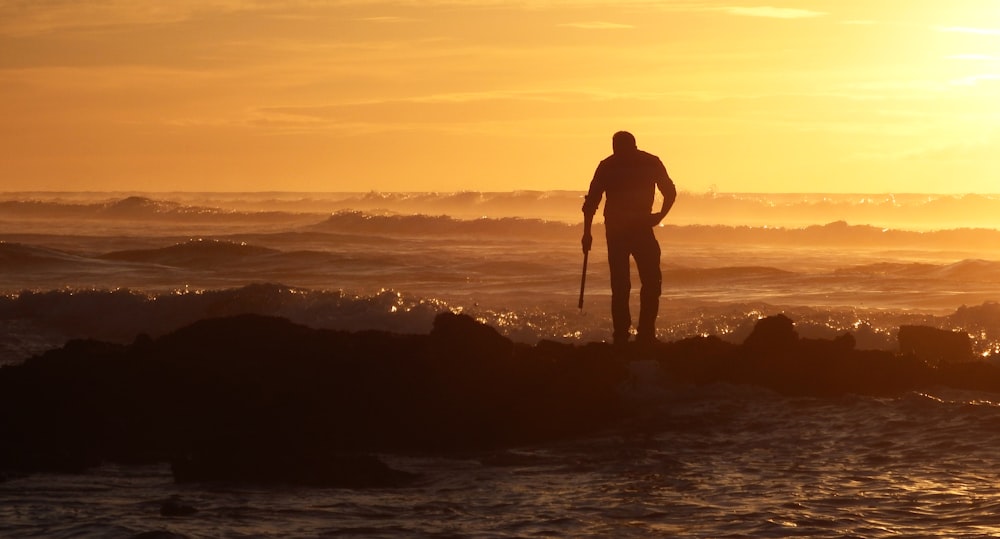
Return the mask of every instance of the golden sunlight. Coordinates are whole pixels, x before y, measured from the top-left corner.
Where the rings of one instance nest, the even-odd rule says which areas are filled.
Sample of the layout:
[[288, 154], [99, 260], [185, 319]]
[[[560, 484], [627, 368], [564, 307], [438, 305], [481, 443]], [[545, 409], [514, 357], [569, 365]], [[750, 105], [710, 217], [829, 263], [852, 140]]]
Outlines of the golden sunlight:
[[994, 192], [1000, 65], [1000, 8], [993, 0], [911, 1], [903, 11], [895, 1], [842, 1], [819, 9], [811, 2], [789, 0], [772, 7], [704, 2], [635, 2], [627, 9], [601, 1], [400, 4], [369, 0], [353, 2], [294, 2], [271, 8], [257, 2], [198, 3], [178, 0], [170, 9], [148, 10], [117, 3], [0, 4], [0, 172], [7, 190], [136, 188], [172, 190], [444, 190], [579, 189], [590, 173], [590, 160], [608, 151], [607, 136], [620, 128], [635, 132], [641, 145], [664, 153], [686, 189], [755, 192]]

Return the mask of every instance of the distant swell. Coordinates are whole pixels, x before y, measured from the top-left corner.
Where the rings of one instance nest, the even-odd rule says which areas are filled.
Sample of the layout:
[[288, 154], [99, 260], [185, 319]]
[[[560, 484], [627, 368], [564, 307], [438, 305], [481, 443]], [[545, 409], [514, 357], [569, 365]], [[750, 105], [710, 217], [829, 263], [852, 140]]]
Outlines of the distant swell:
[[525, 218], [484, 218], [469, 220], [458, 219], [444, 215], [439, 216], [419, 215], [381, 215], [355, 211], [340, 211], [332, 215], [314, 229], [342, 233], [356, 233], [410, 235], [458, 235], [519, 236], [527, 239], [536, 238], [540, 235], [548, 238], [565, 237], [579, 233], [579, 228], [564, 223]]
[[58, 219], [167, 221], [182, 220], [190, 222], [239, 221], [268, 221], [288, 218], [281, 212], [266, 211], [242, 212], [216, 207], [185, 204], [173, 201], [139, 196], [131, 196], [124, 198], [98, 202], [73, 202], [46, 200], [12, 200], [0, 201], [0, 214], [10, 217], [16, 217], [28, 219]]
[[[287, 220], [305, 215], [320, 216], [336, 212], [363, 212], [382, 215], [448, 215], [460, 220], [495, 219], [514, 217], [579, 224], [583, 218], [580, 209], [586, 186], [584, 181], [576, 191], [556, 191], [381, 193], [176, 193], [151, 195], [102, 193], [11, 193], [8, 200], [0, 200], [0, 215], [13, 219], [151, 220], [156, 221], [184, 220], [190, 222], [262, 222]], [[722, 225], [736, 227], [802, 228], [822, 223], [840, 222], [871, 226], [877, 229], [932, 230], [995, 228], [1000, 209], [1000, 196], [984, 195], [861, 194], [691, 193], [683, 190], [683, 181], [678, 181], [681, 192], [666, 222], [670, 225]]]
[[101, 256], [101, 259], [160, 264], [178, 266], [209, 266], [239, 262], [246, 259], [277, 253], [277, 250], [228, 241], [195, 239], [190, 241], [163, 248], [112, 252]]
[[969, 259], [943, 265], [924, 263], [880, 263], [840, 269], [835, 273], [846, 278], [856, 278], [868, 276], [883, 277], [896, 277], [914, 279], [930, 279], [952, 281], [1000, 282], [1000, 261], [995, 261], [976, 259]]
[[0, 241], [0, 270], [16, 270], [35, 269], [47, 267], [62, 267], [73, 264], [86, 263], [86, 258], [58, 250], [37, 246]]

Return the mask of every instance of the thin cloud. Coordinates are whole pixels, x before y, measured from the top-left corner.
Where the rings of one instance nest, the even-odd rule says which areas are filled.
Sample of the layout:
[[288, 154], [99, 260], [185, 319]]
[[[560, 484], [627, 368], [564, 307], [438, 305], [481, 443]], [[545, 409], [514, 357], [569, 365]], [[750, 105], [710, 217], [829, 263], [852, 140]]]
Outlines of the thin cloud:
[[993, 82], [1000, 81], [1000, 74], [988, 73], [984, 74], [980, 74], [951, 80], [950, 84], [957, 86], [975, 86], [982, 82]]
[[952, 33], [963, 33], [981, 35], [1000, 35], [1000, 29], [992, 28], [959, 27], [938, 27], [937, 30], [941, 32]]
[[0, 34], [19, 36], [41, 34], [62, 30], [133, 26], [182, 22], [200, 17], [207, 13], [227, 13], [250, 12], [274, 13], [280, 16], [295, 16], [295, 13], [280, 13], [264, 0], [177, 0], [155, 4], [125, 0], [104, 0], [89, 2], [81, 2], [77, 0], [13, 0], [6, 2], [0, 1]]
[[322, 118], [328, 116], [333, 112], [346, 108], [364, 106], [377, 106], [411, 104], [472, 104], [497, 101], [546, 102], [552, 103], [587, 102], [611, 99], [620, 96], [599, 92], [550, 90], [552, 91], [498, 91], [454, 93], [442, 93], [395, 98], [381, 99], [376, 98], [322, 105], [290, 106], [279, 106], [263, 107], [258, 110], [266, 114], [277, 114], [286, 116]]
[[991, 61], [996, 60], [999, 58], [991, 55], [981, 54], [957, 54], [953, 55], [945, 56], [946, 59], [957, 60], [982, 61]]
[[826, 13], [817, 11], [789, 8], [782, 8], [767, 6], [759, 6], [757, 7], [727, 7], [719, 8], [719, 10], [733, 15], [755, 17], [769, 18], [788, 19], [813, 18], [826, 15]]
[[630, 29], [635, 27], [633, 25], [602, 21], [589, 21], [585, 22], [579, 22], [563, 23], [556, 26], [581, 29], [596, 30], [607, 30]]
[[355, 19], [362, 22], [385, 23], [391, 23], [414, 22], [418, 21], [418, 19], [396, 16], [374, 16], [370, 17], [364, 17]]

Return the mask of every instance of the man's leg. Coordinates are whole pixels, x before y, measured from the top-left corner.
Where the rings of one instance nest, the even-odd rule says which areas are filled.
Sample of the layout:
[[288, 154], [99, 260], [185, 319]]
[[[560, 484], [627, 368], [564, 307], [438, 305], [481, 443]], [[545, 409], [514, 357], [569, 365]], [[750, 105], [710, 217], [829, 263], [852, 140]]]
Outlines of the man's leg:
[[659, 300], [662, 290], [662, 275], [660, 267], [660, 259], [661, 251], [652, 229], [649, 228], [637, 237], [633, 255], [636, 260], [637, 268], [641, 283], [640, 296], [640, 310], [637, 331], [637, 340], [642, 341], [650, 341], [655, 339], [656, 327], [656, 320], [658, 312]]
[[629, 297], [631, 288], [630, 275], [630, 255], [628, 242], [623, 238], [616, 238], [608, 233], [607, 240], [609, 268], [612, 294], [611, 305], [611, 310], [613, 325], [613, 336], [615, 344], [623, 344], [628, 341], [629, 329], [631, 325], [631, 318], [629, 306]]

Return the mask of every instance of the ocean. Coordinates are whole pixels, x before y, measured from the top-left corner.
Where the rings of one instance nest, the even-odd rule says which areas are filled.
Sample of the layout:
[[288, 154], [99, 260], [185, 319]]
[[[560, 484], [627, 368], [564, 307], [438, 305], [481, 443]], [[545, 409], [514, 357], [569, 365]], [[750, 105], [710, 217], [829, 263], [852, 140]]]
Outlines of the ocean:
[[[926, 537], [999, 537], [1000, 395], [942, 388], [894, 396], [788, 397], [755, 387], [670, 385], [640, 372], [642, 413], [630, 423], [580, 439], [462, 454], [382, 454], [386, 463], [419, 476], [413, 486], [361, 490], [212, 484], [173, 484], [169, 466], [105, 463], [82, 474], [37, 474], [0, 481], [0, 536], [27, 537]], [[156, 338], [200, 319], [246, 313], [281, 316], [313, 328], [427, 334], [440, 312], [465, 313], [521, 344], [550, 340], [581, 345], [610, 339], [610, 294], [602, 228], [597, 224], [582, 310], [577, 307], [583, 258], [580, 247], [582, 191], [527, 191], [498, 193], [130, 193], [78, 192], [0, 193], [0, 364], [11, 365], [80, 337], [129, 344], [141, 333]], [[663, 251], [664, 290], [656, 333], [662, 342], [709, 334], [739, 344], [762, 317], [785, 313], [803, 338], [828, 338], [851, 332], [860, 349], [895, 350], [900, 325], [924, 325], [967, 332], [981, 361], [993, 361], [1000, 349], [1000, 195], [758, 194], [681, 192], [672, 214], [655, 230]], [[198, 509], [189, 516], [160, 516], [160, 507], [173, 499]]]

